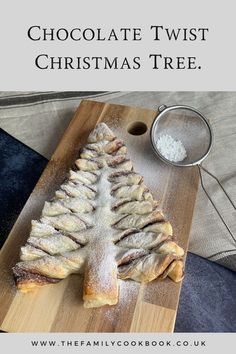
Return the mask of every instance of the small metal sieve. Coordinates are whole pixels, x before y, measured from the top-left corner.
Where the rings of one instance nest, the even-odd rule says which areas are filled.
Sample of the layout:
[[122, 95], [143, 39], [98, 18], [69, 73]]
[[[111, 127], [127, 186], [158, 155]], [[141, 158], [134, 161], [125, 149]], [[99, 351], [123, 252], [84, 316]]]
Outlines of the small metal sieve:
[[[183, 167], [190, 167], [197, 166], [200, 177], [201, 185], [208, 198], [233, 239], [236, 243], [236, 239], [221, 215], [215, 204], [211, 198], [204, 185], [202, 175], [202, 171], [203, 171], [216, 180], [230, 202], [234, 209], [236, 209], [236, 207], [221, 183], [218, 178], [201, 165], [202, 163], [208, 155], [212, 147], [213, 135], [211, 127], [208, 121], [204, 115], [196, 109], [192, 107], [184, 105], [167, 106], [161, 105], [158, 109], [158, 113], [154, 120], [150, 129], [150, 136], [151, 144], [155, 153], [162, 161], [172, 166]], [[181, 141], [185, 148], [187, 153], [187, 157], [181, 161], [175, 162], [169, 160], [161, 154], [157, 147], [157, 140], [164, 135], [170, 135], [175, 140]]]

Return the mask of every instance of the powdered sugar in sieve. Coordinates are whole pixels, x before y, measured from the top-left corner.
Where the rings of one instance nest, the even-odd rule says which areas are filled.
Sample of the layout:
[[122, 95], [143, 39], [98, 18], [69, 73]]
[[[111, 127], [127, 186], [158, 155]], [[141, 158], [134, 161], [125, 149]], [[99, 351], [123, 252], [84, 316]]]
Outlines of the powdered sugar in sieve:
[[179, 162], [184, 160], [187, 156], [186, 150], [183, 144], [180, 140], [175, 140], [171, 135], [165, 134], [160, 136], [159, 137], [156, 141], [156, 146], [160, 153], [168, 160], [172, 162]]

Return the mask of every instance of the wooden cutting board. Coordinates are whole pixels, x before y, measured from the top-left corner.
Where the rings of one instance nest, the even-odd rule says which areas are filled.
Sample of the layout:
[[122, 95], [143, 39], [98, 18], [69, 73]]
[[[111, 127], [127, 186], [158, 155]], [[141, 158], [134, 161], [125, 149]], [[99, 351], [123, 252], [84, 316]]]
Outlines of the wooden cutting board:
[[181, 283], [176, 284], [168, 278], [164, 280], [157, 280], [145, 285], [130, 281], [120, 281], [120, 300], [118, 305], [111, 307], [107, 306], [96, 309], [84, 309], [82, 299], [83, 278], [77, 275], [73, 275], [55, 285], [49, 285], [28, 294], [22, 294], [16, 290], [12, 274], [12, 267], [19, 259], [19, 250], [29, 236], [31, 220], [39, 218], [45, 200], [49, 200], [65, 178], [70, 167], [78, 155], [78, 151], [85, 143], [88, 135], [98, 121], [104, 121], [111, 127], [119, 138], [123, 139], [128, 149], [128, 154], [133, 162], [135, 170], [144, 176], [145, 183], [150, 189], [154, 196], [161, 202], [164, 213], [171, 222], [180, 245], [187, 251], [189, 235], [198, 185], [198, 172], [193, 168], [182, 169], [165, 165], [156, 157], [151, 148], [149, 137], [149, 128], [157, 112], [151, 110], [97, 102], [93, 101], [82, 101], [58, 146], [17, 220], [0, 254], [0, 329], [7, 332], [172, 332], [174, 328]]

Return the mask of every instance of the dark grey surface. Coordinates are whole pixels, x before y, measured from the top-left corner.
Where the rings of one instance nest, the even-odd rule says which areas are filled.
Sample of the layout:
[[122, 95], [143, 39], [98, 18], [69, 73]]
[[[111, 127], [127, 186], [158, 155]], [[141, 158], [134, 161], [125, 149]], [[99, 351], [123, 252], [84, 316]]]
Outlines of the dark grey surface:
[[226, 268], [188, 252], [186, 263], [185, 277], [183, 282], [176, 322], [175, 332], [236, 332], [236, 273]]
[[[186, 272], [182, 287], [178, 312], [176, 321], [175, 332], [236, 332], [236, 273], [229, 270], [221, 266], [188, 252], [186, 264]], [[0, 244], [2, 245], [38, 179], [47, 163], [46, 159], [25, 145], [16, 140], [0, 129], [0, 206]]]
[[25, 145], [16, 140], [0, 128], [0, 207], [0, 247], [2, 246], [14, 223], [30, 194], [43, 170], [47, 163], [47, 159], [43, 157]]

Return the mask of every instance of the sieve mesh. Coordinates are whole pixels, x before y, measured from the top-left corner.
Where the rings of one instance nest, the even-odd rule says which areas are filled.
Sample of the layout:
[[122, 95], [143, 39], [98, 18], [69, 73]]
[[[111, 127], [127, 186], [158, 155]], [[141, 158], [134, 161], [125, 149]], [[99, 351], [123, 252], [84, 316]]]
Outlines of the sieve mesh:
[[[166, 108], [161, 112], [160, 112], [154, 121], [151, 130], [151, 141], [154, 149], [161, 159], [171, 164], [184, 167], [187, 166], [192, 166], [200, 163], [208, 155], [212, 142], [212, 132], [208, 122], [201, 114], [201, 113], [190, 107], [186, 106], [173, 106]], [[166, 134], [170, 135], [173, 139], [182, 141], [187, 153], [187, 156], [184, 160], [177, 163], [168, 160], [161, 154], [156, 145], [156, 143], [159, 137]]]

